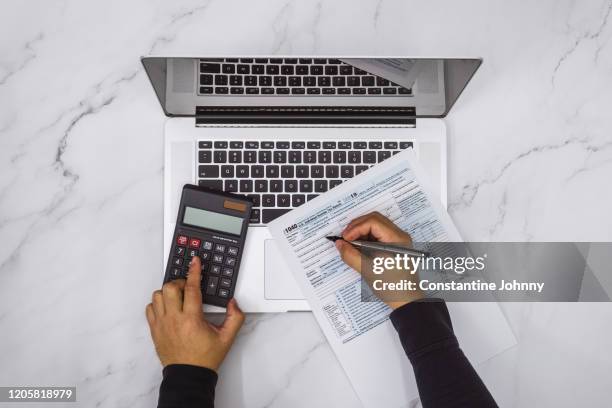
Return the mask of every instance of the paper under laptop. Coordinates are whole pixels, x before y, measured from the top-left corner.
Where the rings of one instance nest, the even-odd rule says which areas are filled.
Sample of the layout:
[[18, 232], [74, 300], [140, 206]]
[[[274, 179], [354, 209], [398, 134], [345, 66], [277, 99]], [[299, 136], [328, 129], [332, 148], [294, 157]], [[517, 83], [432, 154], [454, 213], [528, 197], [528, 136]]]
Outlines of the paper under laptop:
[[423, 66], [427, 61], [414, 59], [398, 58], [344, 58], [342, 61], [370, 73], [389, 80], [406, 88], [412, 89]]
[[[324, 237], [339, 234], [351, 219], [375, 210], [380, 212], [410, 234], [415, 242], [461, 241], [459, 233], [437, 198], [427, 186], [425, 176], [412, 152], [407, 150], [390, 158], [268, 224], [270, 231], [292, 271], [318, 322], [364, 407], [406, 407], [418, 394], [412, 368], [402, 348], [397, 334], [388, 317], [391, 311], [383, 302], [361, 302], [361, 283], [359, 274], [342, 262], [333, 244]], [[448, 305], [456, 335], [464, 352], [473, 364], [479, 364], [517, 343], [497, 303], [452, 303]]]

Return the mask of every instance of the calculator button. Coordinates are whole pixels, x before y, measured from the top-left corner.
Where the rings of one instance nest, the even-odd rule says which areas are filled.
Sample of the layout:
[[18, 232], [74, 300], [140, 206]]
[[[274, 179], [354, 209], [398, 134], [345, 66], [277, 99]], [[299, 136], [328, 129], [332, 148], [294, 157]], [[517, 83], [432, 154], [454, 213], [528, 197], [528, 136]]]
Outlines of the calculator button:
[[225, 252], [225, 247], [226, 249], [225, 245], [221, 244], [216, 244], [215, 247], [215, 251], [220, 252]]
[[231, 287], [231, 280], [226, 278], [221, 278], [220, 283], [222, 287], [229, 288]]
[[179, 256], [181, 257], [185, 255], [185, 247], [177, 246], [175, 249], [175, 255]]
[[227, 298], [229, 295], [229, 290], [228, 290], [224, 288], [220, 288], [218, 294], [219, 297]]
[[234, 268], [229, 268], [225, 267], [227, 268], [223, 268], [222, 273], [223, 276], [229, 278], [231, 278], [232, 277], [234, 272], [233, 269]]
[[182, 246], [186, 246], [188, 242], [188, 237], [183, 235], [179, 235], [177, 238], [177, 244]]
[[219, 265], [214, 264], [211, 266], [210, 273], [211, 274], [219, 275], [221, 272], [221, 266]]
[[236, 247], [229, 247], [228, 250], [228, 254], [233, 256], [237, 256], [238, 252], [238, 248]]
[[207, 282], [206, 289], [206, 294], [209, 295], [215, 295], [219, 279], [218, 277], [210, 276]]
[[203, 241], [202, 248], [202, 249], [207, 250], [212, 250], [213, 246], [212, 242], [208, 241]]
[[191, 250], [187, 251], [187, 255], [189, 258], [190, 259], [194, 257], [194, 256], [198, 256], [199, 254], [197, 249], [189, 249]]
[[200, 253], [200, 257], [202, 261], [206, 261], [210, 259], [211, 255], [211, 253], [206, 251], [201, 251]]
[[178, 267], [182, 266], [184, 262], [183, 258], [182, 258], [177, 257], [173, 258], [173, 265], [178, 266]]
[[201, 243], [201, 240], [196, 238], [191, 238], [189, 241], [189, 246], [192, 248], [199, 248]]
[[225, 260], [225, 264], [228, 266], [235, 266], [236, 260], [236, 259], [231, 257], [227, 257]]
[[180, 278], [182, 275], [182, 269], [178, 267], [174, 267], [171, 269], [170, 276], [172, 278]]
[[218, 263], [223, 263], [223, 255], [217, 254], [213, 254], [213, 262]]

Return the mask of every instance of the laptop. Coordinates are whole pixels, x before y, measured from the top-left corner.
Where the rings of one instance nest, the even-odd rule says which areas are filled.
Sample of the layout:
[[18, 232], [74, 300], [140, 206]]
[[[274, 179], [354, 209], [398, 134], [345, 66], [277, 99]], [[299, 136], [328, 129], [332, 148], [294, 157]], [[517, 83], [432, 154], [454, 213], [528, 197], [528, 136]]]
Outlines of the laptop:
[[265, 225], [280, 215], [307, 202], [404, 149], [412, 149], [426, 171], [443, 204], [447, 202], [447, 183], [446, 130], [443, 120], [482, 62], [477, 58], [424, 58], [384, 57], [371, 58], [298, 56], [250, 57], [200, 56], [180, 57], [148, 56], [141, 59], [163, 111], [168, 118], [165, 125], [164, 194], [164, 266], [167, 260], [182, 187], [186, 182], [250, 196], [254, 203], [235, 295], [244, 312], [276, 312], [310, 310]]

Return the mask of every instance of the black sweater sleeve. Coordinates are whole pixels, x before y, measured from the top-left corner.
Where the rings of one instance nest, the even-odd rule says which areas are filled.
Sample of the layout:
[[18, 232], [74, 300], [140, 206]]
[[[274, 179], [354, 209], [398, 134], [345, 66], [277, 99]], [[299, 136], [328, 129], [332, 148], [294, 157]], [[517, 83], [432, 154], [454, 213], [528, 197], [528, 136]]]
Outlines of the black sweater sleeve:
[[215, 371], [207, 368], [188, 365], [174, 364], [166, 366], [163, 370], [163, 379], [160, 387], [158, 408], [189, 408], [193, 407], [204, 408], [213, 408], [214, 404], [215, 388], [218, 376]]
[[390, 318], [399, 335], [403, 347], [413, 367], [421, 401], [424, 408], [471, 407], [469, 408], [497, 407], [495, 401], [462, 351], [454, 334], [448, 310], [442, 299], [427, 299], [426, 300], [409, 303], [393, 311]]

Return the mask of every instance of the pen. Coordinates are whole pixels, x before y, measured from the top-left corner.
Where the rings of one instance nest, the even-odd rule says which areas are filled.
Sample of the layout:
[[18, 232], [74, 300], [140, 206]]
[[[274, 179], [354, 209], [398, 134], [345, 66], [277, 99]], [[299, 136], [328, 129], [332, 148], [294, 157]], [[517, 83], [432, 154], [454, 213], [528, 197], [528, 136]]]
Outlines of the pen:
[[[377, 242], [356, 240], [354, 241], [345, 241], [358, 248], [364, 248], [389, 252], [393, 253], [404, 254], [411, 256], [422, 256], [426, 257], [430, 254], [426, 252], [394, 245]], [[341, 237], [337, 236], [328, 236], [325, 238], [333, 242], [339, 240], [345, 240]]]

